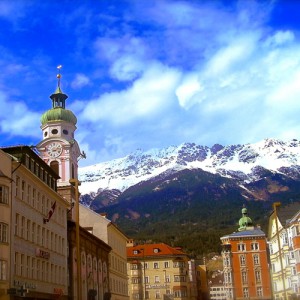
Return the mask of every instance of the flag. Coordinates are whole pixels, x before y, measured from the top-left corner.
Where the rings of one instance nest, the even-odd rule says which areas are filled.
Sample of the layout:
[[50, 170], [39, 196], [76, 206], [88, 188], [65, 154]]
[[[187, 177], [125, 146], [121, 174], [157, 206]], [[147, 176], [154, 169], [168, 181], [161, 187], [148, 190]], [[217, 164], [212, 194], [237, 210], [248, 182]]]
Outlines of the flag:
[[47, 218], [45, 218], [43, 219], [44, 223], [45, 224], [50, 221], [51, 218], [55, 210], [56, 205], [56, 201], [55, 201], [52, 206], [49, 212], [48, 213], [48, 214]]

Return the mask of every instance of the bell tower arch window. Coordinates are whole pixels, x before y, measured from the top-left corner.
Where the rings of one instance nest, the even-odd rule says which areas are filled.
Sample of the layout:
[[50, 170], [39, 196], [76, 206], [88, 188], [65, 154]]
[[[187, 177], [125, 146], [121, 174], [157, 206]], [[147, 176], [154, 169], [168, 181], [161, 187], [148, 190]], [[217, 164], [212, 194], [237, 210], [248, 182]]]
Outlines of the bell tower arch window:
[[58, 161], [52, 161], [50, 164], [50, 166], [52, 169], [53, 170], [59, 175], [59, 165]]

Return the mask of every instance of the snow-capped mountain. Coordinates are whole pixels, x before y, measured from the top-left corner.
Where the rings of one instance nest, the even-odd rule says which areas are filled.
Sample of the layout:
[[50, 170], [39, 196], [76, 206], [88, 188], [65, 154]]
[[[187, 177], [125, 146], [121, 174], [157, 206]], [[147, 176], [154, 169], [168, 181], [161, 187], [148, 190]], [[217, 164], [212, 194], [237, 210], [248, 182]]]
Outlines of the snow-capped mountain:
[[79, 178], [82, 183], [80, 189], [81, 194], [96, 194], [100, 191], [107, 190], [118, 190], [122, 192], [128, 188], [142, 181], [146, 181], [163, 173], [173, 173], [185, 169], [199, 169], [226, 177], [234, 178], [242, 182], [251, 182], [256, 180], [261, 177], [262, 170], [266, 169], [272, 172], [281, 173], [293, 178], [300, 178], [300, 141], [295, 139], [286, 142], [276, 139], [265, 139], [263, 141], [251, 144], [223, 146], [217, 144], [211, 147], [203, 146], [192, 143], [187, 143], [162, 149], [154, 149], [144, 152], [139, 150], [125, 157], [106, 162], [101, 163], [86, 167], [79, 168]]

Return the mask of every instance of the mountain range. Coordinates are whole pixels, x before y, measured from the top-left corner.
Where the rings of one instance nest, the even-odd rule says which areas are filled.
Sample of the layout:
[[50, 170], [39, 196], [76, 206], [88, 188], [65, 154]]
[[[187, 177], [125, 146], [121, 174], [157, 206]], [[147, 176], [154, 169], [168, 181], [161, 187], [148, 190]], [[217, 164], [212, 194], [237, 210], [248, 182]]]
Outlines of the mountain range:
[[206, 252], [219, 250], [219, 238], [221, 234], [236, 230], [236, 224], [240, 217], [242, 205], [246, 205], [253, 220], [266, 228], [268, 216], [272, 207], [272, 201], [280, 201], [284, 203], [300, 200], [300, 142], [295, 139], [286, 142], [276, 139], [266, 139], [260, 142], [251, 144], [222, 146], [218, 144], [210, 147], [187, 143], [162, 149], [154, 149], [147, 151], [138, 150], [125, 157], [79, 169], [81, 202], [96, 211], [107, 213], [109, 218], [115, 222], [129, 236], [141, 240], [157, 240], [166, 242], [172, 245], [180, 244], [186, 248], [188, 252], [196, 256], [202, 255]]

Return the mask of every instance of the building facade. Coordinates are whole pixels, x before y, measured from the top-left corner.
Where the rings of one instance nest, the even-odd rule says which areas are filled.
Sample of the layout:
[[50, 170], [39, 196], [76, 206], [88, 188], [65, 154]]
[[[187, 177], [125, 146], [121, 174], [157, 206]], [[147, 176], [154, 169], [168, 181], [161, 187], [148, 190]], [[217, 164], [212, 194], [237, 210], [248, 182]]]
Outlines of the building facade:
[[187, 254], [180, 249], [171, 247], [163, 243], [155, 244], [133, 245], [131, 240], [128, 245], [127, 252], [129, 287], [129, 295], [130, 299], [196, 299], [196, 292], [191, 290], [194, 285], [190, 282], [189, 271], [189, 262], [190, 260]]
[[110, 246], [111, 250], [109, 254], [109, 274], [110, 288], [111, 300], [129, 300], [128, 291], [127, 264], [127, 253], [126, 247], [128, 238], [123, 234], [121, 230], [112, 223], [105, 215], [101, 215], [82, 205], [80, 205], [80, 225], [94, 235], [102, 240]]
[[[59, 295], [63, 299], [68, 299], [67, 256], [67, 216], [68, 202], [57, 193], [57, 174], [28, 146], [1, 148], [10, 159], [8, 168], [8, 161], [3, 156], [3, 151], [1, 158], [1, 170], [4, 175], [1, 180], [3, 185], [5, 179], [6, 185], [10, 180], [10, 186], [4, 185], [4, 201], [2, 205], [5, 210], [9, 207], [10, 214], [6, 215], [5, 220], [0, 227], [7, 228], [2, 230], [1, 255], [4, 253], [6, 261], [1, 270], [8, 286], [1, 299], [17, 299], [21, 296], [26, 296], [26, 299], [52, 299]], [[10, 190], [10, 196], [5, 195]], [[11, 251], [7, 257], [7, 250]]]
[[221, 237], [222, 247], [223, 266], [224, 278], [224, 285], [226, 293], [226, 299], [272, 299], [272, 294], [268, 258], [267, 242], [265, 234], [260, 228], [255, 228], [252, 223], [252, 221], [247, 215], [247, 208], [242, 208], [242, 217], [239, 222], [239, 231], [225, 236]]
[[76, 229], [76, 223], [70, 220], [68, 222], [68, 235], [69, 247], [71, 250], [69, 254], [69, 273], [72, 280], [70, 281], [69, 292], [71, 299], [90, 300], [107, 300], [111, 299], [109, 285], [109, 253], [112, 249], [108, 245], [88, 231], [81, 227], [79, 228], [80, 242], [80, 280], [79, 287], [77, 286], [78, 282], [78, 275], [77, 270], [78, 266], [76, 248], [77, 250]]
[[285, 206], [281, 207], [279, 203], [274, 203], [274, 209], [269, 218], [269, 230], [268, 235], [270, 256], [272, 284], [274, 299], [296, 299], [300, 298], [300, 221], [300, 202], [296, 202]]

